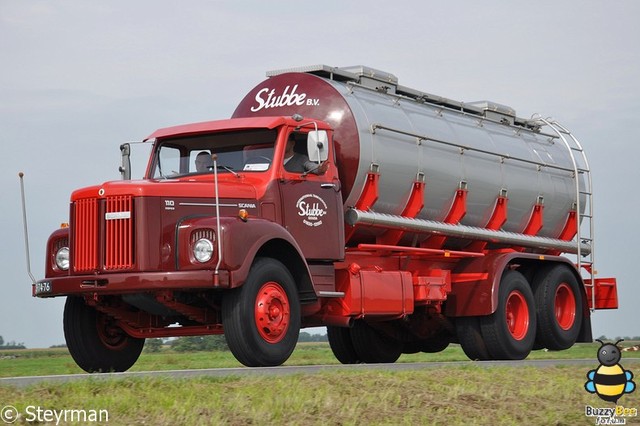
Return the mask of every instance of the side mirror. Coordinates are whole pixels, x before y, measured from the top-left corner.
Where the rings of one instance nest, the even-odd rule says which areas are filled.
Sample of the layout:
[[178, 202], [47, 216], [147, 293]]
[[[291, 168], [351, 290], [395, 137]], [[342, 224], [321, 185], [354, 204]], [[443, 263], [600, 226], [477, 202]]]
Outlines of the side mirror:
[[308, 132], [307, 143], [307, 151], [309, 160], [314, 162], [319, 163], [326, 161], [328, 157], [328, 135], [326, 130], [316, 130]]
[[121, 163], [122, 164], [119, 168], [121, 175], [123, 180], [131, 180], [131, 173], [130, 150], [130, 143], [125, 143], [120, 146], [120, 149], [122, 158]]

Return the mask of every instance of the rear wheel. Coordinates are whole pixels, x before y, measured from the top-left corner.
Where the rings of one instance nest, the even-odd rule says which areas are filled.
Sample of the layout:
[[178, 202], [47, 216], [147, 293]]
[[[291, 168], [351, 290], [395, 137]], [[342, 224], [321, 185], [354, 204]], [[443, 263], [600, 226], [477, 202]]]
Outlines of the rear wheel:
[[470, 360], [489, 360], [491, 357], [487, 349], [480, 327], [480, 317], [474, 317], [457, 317], [455, 323], [458, 340], [464, 352]]
[[480, 318], [480, 325], [485, 344], [492, 359], [519, 360], [527, 357], [533, 346], [536, 334], [536, 322], [534, 298], [531, 288], [525, 277], [520, 272], [513, 270], [508, 270], [503, 275], [500, 283], [498, 305], [496, 311], [491, 315]]
[[223, 327], [228, 346], [238, 361], [247, 366], [277, 366], [285, 362], [294, 350], [298, 338], [301, 322], [298, 295], [293, 278], [285, 266], [279, 261], [269, 258], [258, 258], [254, 263], [245, 284], [225, 295], [222, 305]]
[[135, 338], [128, 335], [108, 316], [85, 304], [82, 298], [69, 296], [65, 302], [63, 324], [65, 338], [69, 352], [79, 367], [88, 372], [122, 372], [128, 370], [137, 360], [143, 348], [145, 339]]
[[357, 320], [350, 332], [352, 343], [358, 358], [365, 363], [392, 363], [396, 361], [402, 353], [402, 342], [383, 335], [362, 320]]
[[449, 345], [450, 341], [449, 337], [437, 337], [435, 338], [427, 339], [421, 342], [420, 343], [420, 350], [425, 353], [436, 353], [444, 351]]
[[450, 337], [442, 334], [439, 334], [432, 337], [426, 339], [415, 341], [408, 342], [404, 342], [403, 347], [403, 353], [408, 354], [412, 354], [420, 352], [429, 353], [437, 353], [442, 351], [446, 349], [449, 345], [450, 341]]
[[566, 265], [557, 265], [541, 270], [534, 279], [533, 288], [536, 306], [537, 322], [537, 335], [536, 340], [539, 346], [554, 350], [563, 350], [569, 348], [576, 342], [582, 323], [583, 303], [579, 287], [578, 281], [572, 271]]
[[361, 362], [356, 352], [351, 339], [350, 329], [345, 327], [327, 326], [327, 334], [330, 346], [335, 357], [343, 364], [355, 364]]

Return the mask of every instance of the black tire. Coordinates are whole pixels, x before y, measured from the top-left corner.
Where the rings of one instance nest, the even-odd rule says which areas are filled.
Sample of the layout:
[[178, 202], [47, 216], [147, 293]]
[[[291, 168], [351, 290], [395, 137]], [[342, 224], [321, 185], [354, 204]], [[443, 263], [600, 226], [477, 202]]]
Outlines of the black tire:
[[123, 372], [129, 369], [137, 360], [143, 348], [145, 340], [144, 338], [135, 338], [128, 335], [107, 316], [97, 311], [93, 308], [85, 304], [82, 298], [68, 296], [64, 308], [63, 326], [65, 338], [69, 352], [78, 366], [87, 372]]
[[402, 353], [402, 344], [401, 342], [381, 334], [370, 326], [364, 320], [356, 320], [350, 331], [351, 338], [353, 346], [358, 357], [363, 363], [392, 363], [396, 361]]
[[420, 342], [420, 348], [422, 352], [427, 353], [436, 353], [444, 351], [448, 347], [450, 343], [450, 339], [447, 337], [434, 337]]
[[498, 294], [498, 305], [496, 310], [492, 315], [480, 317], [480, 325], [485, 344], [492, 359], [511, 360], [518, 360], [526, 358], [532, 349], [535, 341], [536, 331], [536, 320], [534, 298], [531, 288], [525, 277], [520, 272], [513, 270], [507, 270], [502, 277]]
[[563, 350], [573, 346], [577, 339], [582, 325], [583, 313], [583, 302], [578, 281], [573, 272], [566, 265], [555, 265], [550, 267], [544, 268], [537, 273], [534, 279], [533, 286], [534, 299], [536, 304], [537, 328], [536, 341], [538, 346], [545, 347], [550, 350]]
[[490, 360], [491, 358], [482, 335], [480, 324], [480, 317], [473, 316], [471, 317], [458, 317], [455, 321], [457, 337], [462, 349], [469, 359], [474, 360]]
[[450, 340], [448, 336], [437, 335], [423, 340], [407, 342], [404, 342], [403, 347], [403, 353], [408, 354], [412, 354], [420, 352], [427, 353], [436, 353], [440, 352], [444, 350], [449, 346]]
[[403, 342], [403, 348], [402, 353], [405, 354], [413, 354], [421, 352], [420, 342], [418, 341], [411, 341], [409, 342]]
[[288, 269], [280, 262], [271, 258], [258, 258], [252, 266], [247, 279], [244, 285], [225, 294], [222, 303], [222, 313], [224, 333], [229, 348], [239, 362], [249, 367], [264, 366], [278, 366], [285, 362], [293, 351], [297, 342], [301, 323], [300, 303], [295, 283]]
[[345, 327], [327, 326], [327, 334], [329, 343], [334, 356], [343, 364], [355, 364], [361, 362], [356, 352], [351, 339], [350, 329]]

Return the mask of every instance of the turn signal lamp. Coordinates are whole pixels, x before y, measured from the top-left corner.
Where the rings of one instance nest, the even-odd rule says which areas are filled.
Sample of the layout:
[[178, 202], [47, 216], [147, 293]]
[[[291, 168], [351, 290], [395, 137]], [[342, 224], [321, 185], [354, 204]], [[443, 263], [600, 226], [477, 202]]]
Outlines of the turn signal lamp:
[[248, 214], [247, 210], [243, 209], [240, 209], [238, 213], [238, 216], [242, 221], [246, 222], [248, 218], [249, 214]]

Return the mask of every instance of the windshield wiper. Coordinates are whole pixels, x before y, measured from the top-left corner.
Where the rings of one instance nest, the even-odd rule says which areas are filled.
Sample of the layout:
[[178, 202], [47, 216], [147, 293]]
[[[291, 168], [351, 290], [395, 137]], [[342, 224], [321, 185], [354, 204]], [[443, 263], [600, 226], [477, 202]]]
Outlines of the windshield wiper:
[[[240, 175], [236, 172], [230, 167], [225, 165], [221, 165], [219, 164], [217, 165], [218, 169], [223, 169], [231, 173], [236, 177], [240, 178]], [[207, 168], [210, 170], [213, 170], [213, 166], [211, 166]]]

